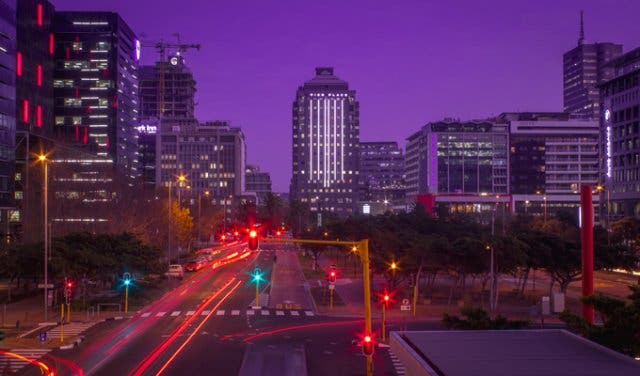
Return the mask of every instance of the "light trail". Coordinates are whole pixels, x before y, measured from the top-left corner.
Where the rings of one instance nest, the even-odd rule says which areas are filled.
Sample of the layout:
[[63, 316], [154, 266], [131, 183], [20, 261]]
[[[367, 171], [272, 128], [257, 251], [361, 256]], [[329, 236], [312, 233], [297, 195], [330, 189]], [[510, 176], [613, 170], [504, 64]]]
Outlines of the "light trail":
[[159, 357], [164, 350], [174, 342], [177, 338], [201, 313], [207, 305], [208, 305], [225, 290], [228, 286], [232, 284], [236, 278], [231, 278], [226, 284], [213, 294], [203, 303], [199, 307], [194, 314], [186, 320], [177, 328], [174, 331], [169, 337], [158, 346], [129, 373], [130, 376], [141, 376], [147, 368]]
[[242, 281], [238, 281], [234, 287], [229, 291], [227, 293], [211, 310], [209, 313], [195, 329], [189, 337], [185, 341], [173, 354], [164, 364], [161, 369], [157, 372], [156, 376], [162, 375], [161, 374], [177, 356], [183, 349], [189, 343], [193, 337], [213, 314], [217, 309], [226, 299], [230, 295], [242, 284]]
[[[279, 328], [269, 331], [258, 333], [247, 337], [242, 340], [246, 343], [254, 339], [261, 337], [294, 330], [313, 328], [323, 327], [338, 326], [360, 323], [364, 322], [363, 318], [358, 320], [338, 321], [298, 325]], [[227, 336], [222, 338], [226, 339]]]
[[56, 374], [54, 369], [49, 367], [44, 363], [38, 360], [28, 358], [22, 355], [8, 351], [0, 350], [0, 355], [4, 355], [29, 363], [38, 367], [44, 375], [49, 376], [55, 376]]

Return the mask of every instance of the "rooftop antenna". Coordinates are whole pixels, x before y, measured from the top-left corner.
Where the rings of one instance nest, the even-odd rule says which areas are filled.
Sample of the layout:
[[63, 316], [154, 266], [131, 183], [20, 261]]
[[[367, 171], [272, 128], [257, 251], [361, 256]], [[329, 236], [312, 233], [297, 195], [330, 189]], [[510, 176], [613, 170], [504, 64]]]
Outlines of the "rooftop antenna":
[[583, 12], [581, 9], [580, 14], [580, 29], [578, 43], [579, 46], [583, 44], [584, 38], [584, 29], [583, 16]]

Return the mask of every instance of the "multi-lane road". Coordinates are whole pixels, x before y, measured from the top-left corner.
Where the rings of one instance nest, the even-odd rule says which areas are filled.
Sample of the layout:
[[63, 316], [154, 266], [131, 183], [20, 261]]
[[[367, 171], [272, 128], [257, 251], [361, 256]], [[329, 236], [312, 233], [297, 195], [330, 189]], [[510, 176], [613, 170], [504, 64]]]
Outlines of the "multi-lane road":
[[[151, 304], [122, 320], [107, 321], [91, 328], [85, 334], [86, 340], [74, 350], [55, 350], [41, 359], [56, 369], [56, 375], [252, 375], [364, 375], [364, 359], [359, 349], [352, 342], [363, 329], [363, 321], [358, 318], [323, 317], [316, 314], [306, 302], [280, 306], [259, 299], [263, 308], [255, 309], [255, 285], [250, 282], [250, 275], [257, 267], [261, 269], [267, 282], [260, 286], [261, 297], [269, 295], [271, 273], [277, 263], [274, 251], [246, 253], [241, 245], [223, 250], [216, 262], [187, 277], [173, 289]], [[381, 348], [375, 355], [376, 376], [402, 374], [402, 368], [395, 368], [386, 348]], [[41, 374], [33, 367], [22, 369], [25, 375]], [[281, 280], [279, 290], [288, 288], [286, 278]], [[299, 285], [292, 285], [290, 289], [300, 289]]]

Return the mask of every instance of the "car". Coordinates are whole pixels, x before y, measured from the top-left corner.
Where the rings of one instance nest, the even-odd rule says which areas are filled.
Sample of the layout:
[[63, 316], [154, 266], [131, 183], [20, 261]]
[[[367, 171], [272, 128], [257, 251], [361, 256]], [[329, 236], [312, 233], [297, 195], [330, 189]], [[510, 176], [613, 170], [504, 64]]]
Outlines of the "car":
[[171, 264], [168, 270], [165, 274], [167, 277], [182, 278], [184, 277], [184, 270], [181, 264]]
[[185, 271], [189, 272], [193, 272], [199, 270], [201, 266], [201, 264], [199, 261], [194, 260], [187, 262], [187, 264], [185, 266]]

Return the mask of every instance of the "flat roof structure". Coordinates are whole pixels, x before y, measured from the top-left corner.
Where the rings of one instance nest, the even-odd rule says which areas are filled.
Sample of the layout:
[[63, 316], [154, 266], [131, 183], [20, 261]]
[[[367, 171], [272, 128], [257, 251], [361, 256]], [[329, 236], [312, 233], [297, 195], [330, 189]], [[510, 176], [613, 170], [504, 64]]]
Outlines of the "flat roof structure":
[[504, 376], [531, 376], [535, 375], [558, 376], [611, 376], [640, 375], [640, 362], [564, 330], [555, 329], [551, 330], [439, 331], [422, 331], [390, 332], [390, 348], [404, 365], [407, 375], [424, 376], [474, 376], [481, 375]]

